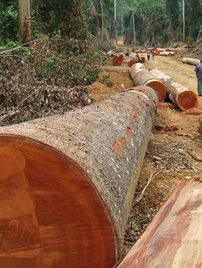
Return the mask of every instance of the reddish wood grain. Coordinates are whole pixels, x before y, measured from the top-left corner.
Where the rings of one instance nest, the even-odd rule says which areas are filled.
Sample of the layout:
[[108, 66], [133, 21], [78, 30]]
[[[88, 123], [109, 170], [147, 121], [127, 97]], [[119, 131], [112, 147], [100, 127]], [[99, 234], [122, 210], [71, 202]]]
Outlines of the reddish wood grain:
[[173, 268], [190, 267], [202, 267], [202, 224], [202, 186], [201, 182], [191, 180], [185, 181], [179, 185], [167, 201], [158, 212], [154, 219], [145, 232], [124, 259], [118, 267], [119, 268], [154, 268], [159, 267], [168, 268], [175, 267]]
[[117, 261], [117, 238], [106, 209], [98, 193], [86, 175], [77, 164], [58, 151], [42, 143], [30, 139], [5, 135], [0, 135], [0, 160], [1, 164], [0, 177], [1, 186], [0, 191], [0, 267], [19, 268], [47, 267], [56, 268], [79, 267], [111, 267]]
[[164, 101], [164, 100], [166, 96], [166, 89], [163, 83], [149, 72], [146, 68], [142, 63], [137, 63], [130, 68], [130, 73], [135, 85], [138, 86], [144, 85], [145, 86], [151, 87], [156, 93], [158, 97], [160, 102]]

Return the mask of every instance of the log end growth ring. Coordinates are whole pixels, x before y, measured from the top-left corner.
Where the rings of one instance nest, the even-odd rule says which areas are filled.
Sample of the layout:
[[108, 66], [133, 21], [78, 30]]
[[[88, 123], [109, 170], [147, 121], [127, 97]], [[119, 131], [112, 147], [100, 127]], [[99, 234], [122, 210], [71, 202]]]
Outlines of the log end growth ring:
[[151, 87], [156, 93], [158, 97], [160, 102], [163, 102], [166, 97], [166, 89], [164, 85], [161, 81], [154, 79], [148, 81], [143, 85], [146, 86]]
[[112, 267], [117, 260], [117, 236], [107, 210], [100, 196], [90, 181], [87, 174], [73, 161], [65, 155], [55, 149], [40, 142], [20, 136], [4, 134], [0, 136], [0, 161], [1, 165], [0, 176], [1, 185], [0, 192], [1, 199], [0, 206], [1, 241], [0, 252], [0, 267], [19, 268], [40, 268], [97, 267], [103, 268]]
[[196, 106], [197, 106], [198, 102], [198, 101], [197, 97], [195, 93], [189, 90], [187, 91], [183, 91], [185, 92], [180, 93], [177, 99], [177, 104], [181, 110], [185, 111]]

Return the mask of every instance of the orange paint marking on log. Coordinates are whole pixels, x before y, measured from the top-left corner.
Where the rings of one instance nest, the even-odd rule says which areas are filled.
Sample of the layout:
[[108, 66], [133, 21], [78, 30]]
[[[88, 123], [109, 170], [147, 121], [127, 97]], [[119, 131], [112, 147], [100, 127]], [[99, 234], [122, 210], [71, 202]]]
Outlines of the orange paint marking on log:
[[131, 116], [135, 118], [138, 114], [137, 110], [134, 108], [133, 108], [131, 112]]
[[119, 138], [119, 142], [124, 145], [126, 146], [127, 144], [127, 139], [123, 136]]
[[113, 141], [111, 143], [113, 148], [119, 159], [123, 158], [123, 154], [124, 156], [123, 151], [118, 143], [119, 142]]
[[129, 127], [126, 128], [127, 136], [130, 137], [132, 136], [132, 129]]
[[[115, 152], [119, 158], [119, 159], [123, 158], [126, 145], [127, 145], [130, 140], [132, 136], [132, 130], [134, 126], [135, 122], [135, 118], [137, 117], [138, 113], [138, 111], [133, 107], [130, 114], [130, 123], [128, 127], [126, 129], [126, 137], [124, 136], [120, 136], [117, 141], [114, 140], [110, 142]], [[124, 148], [121, 148], [121, 145], [124, 146]]]

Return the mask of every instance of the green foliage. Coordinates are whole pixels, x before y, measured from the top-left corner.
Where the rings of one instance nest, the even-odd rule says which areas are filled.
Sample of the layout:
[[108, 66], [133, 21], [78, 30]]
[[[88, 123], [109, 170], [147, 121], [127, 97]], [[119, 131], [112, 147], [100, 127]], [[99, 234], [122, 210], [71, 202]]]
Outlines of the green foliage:
[[107, 75], [107, 74], [103, 75], [102, 74], [101, 82], [107, 86], [108, 87], [112, 87], [113, 86], [113, 82], [111, 81], [110, 80], [110, 74]]
[[3, 1], [1, 1], [0, 4], [0, 37], [1, 39], [12, 40], [17, 40], [18, 34], [19, 20], [18, 15], [18, 11], [16, 1], [11, 1], [11, 3], [7, 3], [7, 4]]
[[46, 34], [54, 34], [59, 33], [63, 37], [69, 37], [84, 40], [87, 36], [87, 30], [82, 10], [82, 1], [78, 0], [63, 0], [57, 1], [53, 0], [45, 1], [41, 1], [39, 0], [35, 6], [33, 6], [34, 10], [34, 17], [40, 21], [41, 31]]
[[[118, 33], [123, 36], [123, 32], [128, 43], [132, 43], [135, 35], [137, 41], [136, 45], [141, 44], [150, 44], [170, 42], [182, 39], [182, 1], [178, 0], [116, 0], [117, 4], [117, 21]], [[97, 37], [101, 39], [101, 34], [102, 20], [104, 20], [104, 29], [105, 35], [114, 38], [115, 34], [114, 9], [114, 4], [115, 0], [108, 1], [92, 0], [86, 0], [85, 2], [87, 19], [90, 32]], [[186, 35], [190, 37], [194, 40], [196, 40], [200, 27], [202, 24], [202, 0], [185, 0], [186, 20]], [[103, 2], [104, 14], [101, 14], [101, 2]]]
[[189, 0], [186, 4], [186, 23], [187, 27], [186, 28], [187, 32], [187, 36], [191, 37], [194, 40], [196, 40], [200, 29], [200, 27], [202, 24], [202, 1], [198, 0]]
[[179, 0], [175, 0], [169, 1], [171, 0], [166, 0], [166, 9], [168, 16], [170, 19], [170, 30], [171, 32], [175, 32], [176, 30], [179, 26], [179, 13], [180, 15], [179, 6]]
[[101, 56], [91, 47], [86, 44], [85, 48], [85, 52], [80, 53], [80, 48], [79, 41], [73, 40], [71, 42], [71, 47], [69, 40], [60, 39], [58, 36], [51, 40], [50, 45], [50, 49], [48, 55], [36, 65], [36, 71], [37, 77], [41, 80], [46, 79], [50, 83], [59, 81], [64, 85], [68, 85], [72, 86], [77, 85], [87, 85], [95, 81], [98, 76], [99, 69], [95, 66], [97, 62], [100, 66]]

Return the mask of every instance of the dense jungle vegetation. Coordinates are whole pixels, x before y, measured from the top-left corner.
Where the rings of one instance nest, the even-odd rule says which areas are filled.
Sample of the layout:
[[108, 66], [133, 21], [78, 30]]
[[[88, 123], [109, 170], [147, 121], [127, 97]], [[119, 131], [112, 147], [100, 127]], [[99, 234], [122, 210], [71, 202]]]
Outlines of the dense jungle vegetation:
[[[153, 45], [156, 43], [170, 43], [174, 41], [189, 40], [196, 41], [202, 24], [202, 0], [104, 0], [47, 0], [23, 0], [31, 3], [32, 36], [42, 33], [50, 35], [57, 33], [64, 37], [70, 37], [85, 41], [89, 33], [98, 38], [105, 41], [115, 40], [120, 36], [124, 36], [125, 41], [134, 45], [141, 45], [147, 43]], [[19, 15], [18, 9], [20, 0], [0, 0], [0, 40], [18, 40], [18, 35]]]
[[[13, 86], [9, 79], [12, 75], [14, 81], [19, 81], [19, 85], [24, 83], [31, 84], [35, 84], [39, 81], [49, 85], [71, 86], [80, 85], [89, 85], [96, 79], [99, 71], [97, 66], [102, 64], [103, 54], [98, 53], [101, 50], [110, 50], [121, 38], [126, 45], [130, 45], [134, 47], [141, 46], [155, 46], [168, 45], [179, 42], [195, 42], [200, 36], [202, 28], [202, 0], [82, 0], [0, 0], [0, 75], [5, 78], [5, 70], [7, 70], [7, 82], [1, 80], [0, 85], [7, 93]], [[25, 28], [21, 27], [21, 15], [23, 6], [29, 6], [29, 16], [24, 18], [24, 21], [29, 21]], [[20, 47], [18, 43], [21, 39], [18, 37], [27, 31], [30, 37], [27, 41], [20, 42], [21, 45], [26, 44], [30, 48]], [[18, 72], [18, 78], [14, 78]]]

